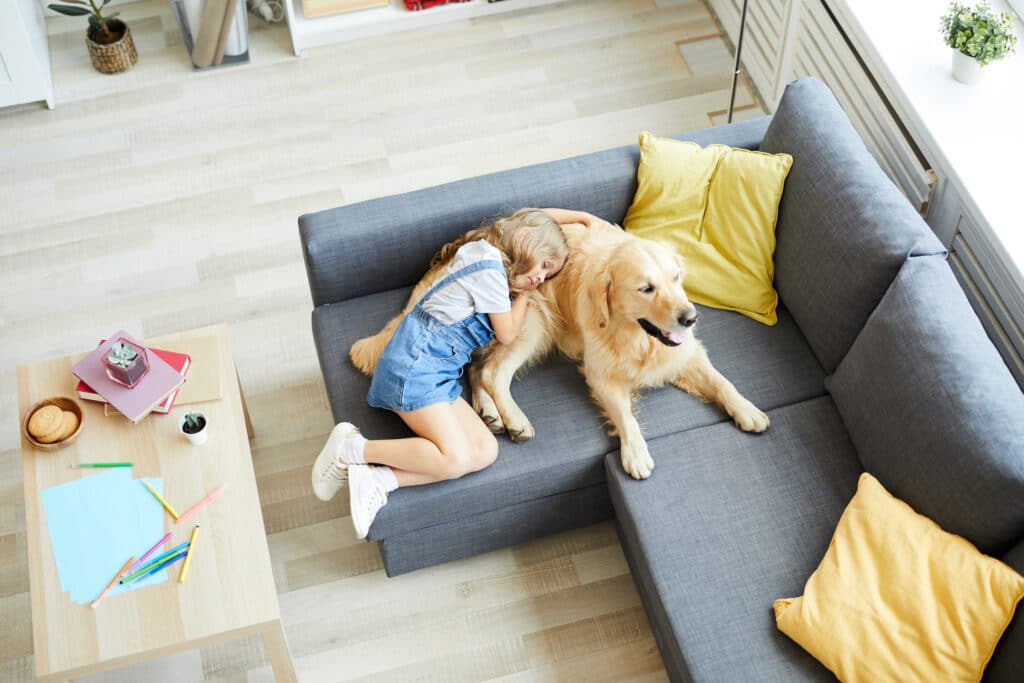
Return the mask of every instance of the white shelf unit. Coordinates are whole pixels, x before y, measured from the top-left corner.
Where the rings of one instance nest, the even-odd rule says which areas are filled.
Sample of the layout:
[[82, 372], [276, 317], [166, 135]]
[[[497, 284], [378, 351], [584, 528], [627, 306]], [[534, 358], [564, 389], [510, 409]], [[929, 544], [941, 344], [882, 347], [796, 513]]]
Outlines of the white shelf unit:
[[42, 7], [34, 0], [0, 0], [0, 107], [44, 100], [50, 109], [54, 109], [54, 100], [48, 43]]
[[551, 4], [565, 0], [507, 0], [491, 3], [481, 0], [443, 5], [419, 11], [408, 11], [401, 0], [391, 0], [388, 6], [341, 13], [324, 17], [308, 18], [303, 14], [302, 0], [283, 0], [285, 7], [294, 54], [301, 56], [306, 49], [380, 35], [412, 30], [454, 21]]

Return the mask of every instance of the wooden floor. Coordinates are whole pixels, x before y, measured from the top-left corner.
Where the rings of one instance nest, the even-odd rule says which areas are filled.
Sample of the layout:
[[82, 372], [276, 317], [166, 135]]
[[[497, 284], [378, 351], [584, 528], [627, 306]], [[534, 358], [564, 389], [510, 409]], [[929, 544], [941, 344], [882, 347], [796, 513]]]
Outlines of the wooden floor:
[[[300, 214], [488, 172], [634, 142], [642, 128], [669, 135], [722, 122], [729, 95], [730, 53], [706, 7], [697, 1], [605, 0], [570, 2], [401, 35], [312, 50], [303, 60], [291, 56], [287, 30], [250, 15], [252, 62], [244, 66], [193, 73], [165, 0], [148, 0], [119, 7], [138, 44], [140, 63], [126, 75], [106, 76], [92, 70], [83, 44], [84, 20], [59, 16], [48, 20], [57, 108], [36, 105], [0, 110], [0, 556], [0, 683], [32, 680], [33, 665], [15, 381], [15, 364], [89, 348], [117, 327], [150, 336], [226, 321], [256, 429], [253, 452], [283, 617], [301, 681], [656, 681], [666, 675], [612, 525], [604, 524], [388, 580], [376, 547], [354, 539], [343, 495], [328, 505], [314, 499], [308, 469], [332, 424], [310, 332], [310, 302], [295, 223]], [[88, 681], [249, 682], [272, 680], [258, 641], [242, 641], [92, 677]], [[740, 117], [759, 115], [761, 110], [745, 87], [739, 90]]]

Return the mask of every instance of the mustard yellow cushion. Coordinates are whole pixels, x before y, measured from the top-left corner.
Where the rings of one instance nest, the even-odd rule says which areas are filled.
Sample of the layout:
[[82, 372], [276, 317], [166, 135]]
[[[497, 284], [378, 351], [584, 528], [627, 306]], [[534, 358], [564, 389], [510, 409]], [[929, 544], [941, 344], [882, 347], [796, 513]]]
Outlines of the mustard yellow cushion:
[[687, 261], [685, 288], [692, 301], [712, 307], [736, 311], [769, 325], [775, 325], [778, 297], [773, 287], [776, 219], [785, 179], [792, 164], [792, 158], [786, 154], [770, 154], [714, 145], [703, 147], [693, 143], [657, 138], [647, 131], [638, 137], [641, 155], [638, 171], [638, 189], [624, 221], [624, 228], [642, 237], [670, 242]]
[[802, 597], [778, 600], [774, 604], [777, 626], [846, 683], [900, 681], [979, 681], [998, 641], [1007, 627], [1024, 592], [1024, 578], [1008, 566], [979, 552], [970, 542], [947, 532], [887, 492], [877, 480], [867, 473], [860, 476], [857, 492], [842, 515], [824, 559], [808, 581]]

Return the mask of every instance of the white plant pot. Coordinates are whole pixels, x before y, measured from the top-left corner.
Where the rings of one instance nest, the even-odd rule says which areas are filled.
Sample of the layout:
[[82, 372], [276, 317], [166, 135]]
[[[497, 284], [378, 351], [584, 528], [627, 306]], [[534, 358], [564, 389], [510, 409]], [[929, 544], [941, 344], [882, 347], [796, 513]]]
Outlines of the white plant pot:
[[956, 50], [952, 50], [953, 58], [953, 76], [956, 81], [970, 85], [974, 85], [980, 82], [983, 74], [982, 71], [983, 67], [972, 57]]
[[204, 418], [204, 426], [199, 432], [192, 434], [188, 433], [184, 430], [185, 420], [185, 413], [179, 419], [179, 430], [189, 441], [192, 445], [197, 446], [204, 444], [207, 440], [209, 429], [209, 425], [208, 418], [202, 413], [198, 414]]

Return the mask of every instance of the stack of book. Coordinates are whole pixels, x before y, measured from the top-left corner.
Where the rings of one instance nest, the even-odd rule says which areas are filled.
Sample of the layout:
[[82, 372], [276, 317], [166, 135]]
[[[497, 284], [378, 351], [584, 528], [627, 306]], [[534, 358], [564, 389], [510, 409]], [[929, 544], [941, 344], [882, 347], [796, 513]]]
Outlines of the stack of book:
[[[76, 390], [81, 399], [108, 404], [134, 423], [139, 421], [151, 412], [167, 413], [171, 410], [191, 364], [190, 355], [150, 348], [148, 356], [150, 370], [132, 389], [109, 378], [101, 359], [109, 352], [110, 342], [104, 339], [96, 349], [72, 367], [72, 371], [79, 380]], [[123, 330], [109, 337], [115, 340], [122, 338], [136, 345], [142, 346]]]

